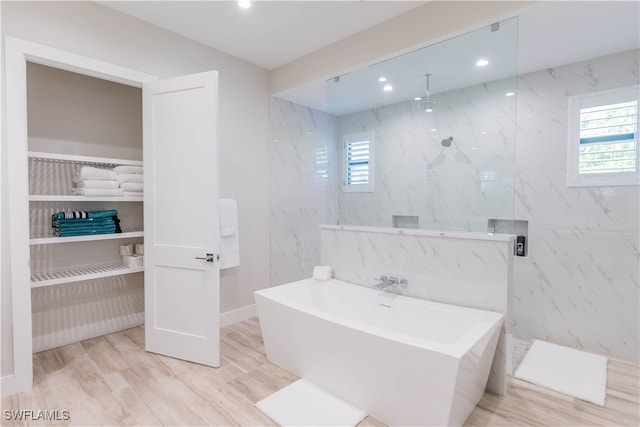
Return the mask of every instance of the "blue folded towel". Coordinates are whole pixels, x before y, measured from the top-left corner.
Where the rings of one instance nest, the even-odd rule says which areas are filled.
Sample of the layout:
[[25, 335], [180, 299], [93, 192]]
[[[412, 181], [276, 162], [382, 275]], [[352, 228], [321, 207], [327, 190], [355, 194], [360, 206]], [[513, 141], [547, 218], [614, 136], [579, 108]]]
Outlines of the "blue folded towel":
[[114, 231], [102, 230], [97, 230], [75, 231], [60, 231], [54, 230], [53, 235], [59, 237], [71, 237], [88, 235], [107, 234], [114, 234]]
[[115, 232], [116, 228], [114, 224], [110, 225], [101, 226], [93, 227], [89, 226], [75, 227], [70, 227], [58, 228], [53, 229], [59, 232], [64, 232], [68, 231], [72, 232], [83, 231], [90, 231], [92, 232], [98, 230]]
[[118, 214], [117, 210], [104, 210], [102, 211], [83, 211], [63, 212], [59, 212], [52, 215], [52, 220], [57, 219], [63, 220], [64, 219], [84, 219], [93, 218], [91, 219], [100, 218], [106, 218], [114, 216]]
[[99, 234], [123, 233], [122, 232], [116, 210], [106, 210], [102, 211], [87, 211], [59, 212], [52, 215], [53, 236], [66, 237]]

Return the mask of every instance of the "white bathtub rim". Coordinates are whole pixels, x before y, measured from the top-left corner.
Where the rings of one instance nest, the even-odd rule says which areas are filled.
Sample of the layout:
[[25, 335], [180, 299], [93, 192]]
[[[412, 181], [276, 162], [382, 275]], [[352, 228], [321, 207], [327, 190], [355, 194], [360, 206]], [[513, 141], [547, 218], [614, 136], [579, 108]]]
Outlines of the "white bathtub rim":
[[[480, 309], [464, 307], [428, 300], [419, 299], [390, 293], [369, 288], [337, 279], [332, 279], [328, 281], [318, 281], [308, 278], [301, 280], [256, 291], [255, 294], [287, 306], [298, 311], [310, 314], [338, 325], [360, 330], [373, 335], [377, 335], [386, 339], [403, 344], [425, 349], [448, 355], [459, 360], [472, 349], [473, 345], [485, 336], [502, 327], [504, 320], [504, 314]], [[369, 325], [363, 322], [358, 322], [292, 301], [281, 296], [280, 292], [289, 287], [300, 286], [303, 282], [315, 286], [327, 286], [327, 284], [336, 284], [345, 286], [357, 286], [362, 292], [374, 292], [385, 296], [389, 295], [394, 298], [405, 299], [418, 304], [446, 309], [456, 310], [475, 313], [486, 317], [488, 323], [491, 318], [494, 322], [490, 324], [483, 322], [475, 325], [460, 339], [452, 343], [445, 343], [400, 333]]]

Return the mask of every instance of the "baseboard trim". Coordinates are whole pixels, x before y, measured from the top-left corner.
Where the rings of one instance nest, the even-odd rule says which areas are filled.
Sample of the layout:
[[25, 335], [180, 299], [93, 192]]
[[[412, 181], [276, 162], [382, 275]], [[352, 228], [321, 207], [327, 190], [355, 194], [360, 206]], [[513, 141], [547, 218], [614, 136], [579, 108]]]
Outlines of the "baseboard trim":
[[17, 393], [16, 384], [16, 379], [14, 373], [0, 378], [1, 398], [7, 397]]
[[257, 316], [257, 309], [255, 304], [247, 306], [221, 313], [220, 318], [220, 326], [225, 327], [235, 323], [249, 319]]

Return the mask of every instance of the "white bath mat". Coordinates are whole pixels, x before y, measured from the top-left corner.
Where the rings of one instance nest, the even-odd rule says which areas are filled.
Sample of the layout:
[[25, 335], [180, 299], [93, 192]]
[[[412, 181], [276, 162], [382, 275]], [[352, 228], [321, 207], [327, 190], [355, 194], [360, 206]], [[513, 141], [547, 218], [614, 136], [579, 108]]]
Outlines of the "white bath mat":
[[366, 413], [304, 379], [300, 379], [256, 403], [256, 407], [268, 416], [280, 426], [355, 426], [366, 417]]
[[607, 367], [608, 359], [604, 356], [590, 353], [538, 340], [535, 340], [522, 361], [515, 373], [515, 377], [601, 406], [605, 405], [607, 376]]

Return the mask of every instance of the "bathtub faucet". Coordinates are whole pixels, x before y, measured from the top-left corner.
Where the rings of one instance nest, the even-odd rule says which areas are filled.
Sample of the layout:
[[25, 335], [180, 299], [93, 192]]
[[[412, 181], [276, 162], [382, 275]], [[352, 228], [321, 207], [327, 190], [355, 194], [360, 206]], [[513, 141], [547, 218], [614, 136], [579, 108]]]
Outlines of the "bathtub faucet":
[[381, 290], [393, 285], [395, 285], [399, 282], [397, 277], [389, 277], [382, 275], [380, 278], [381, 281], [377, 284], [374, 287]]

